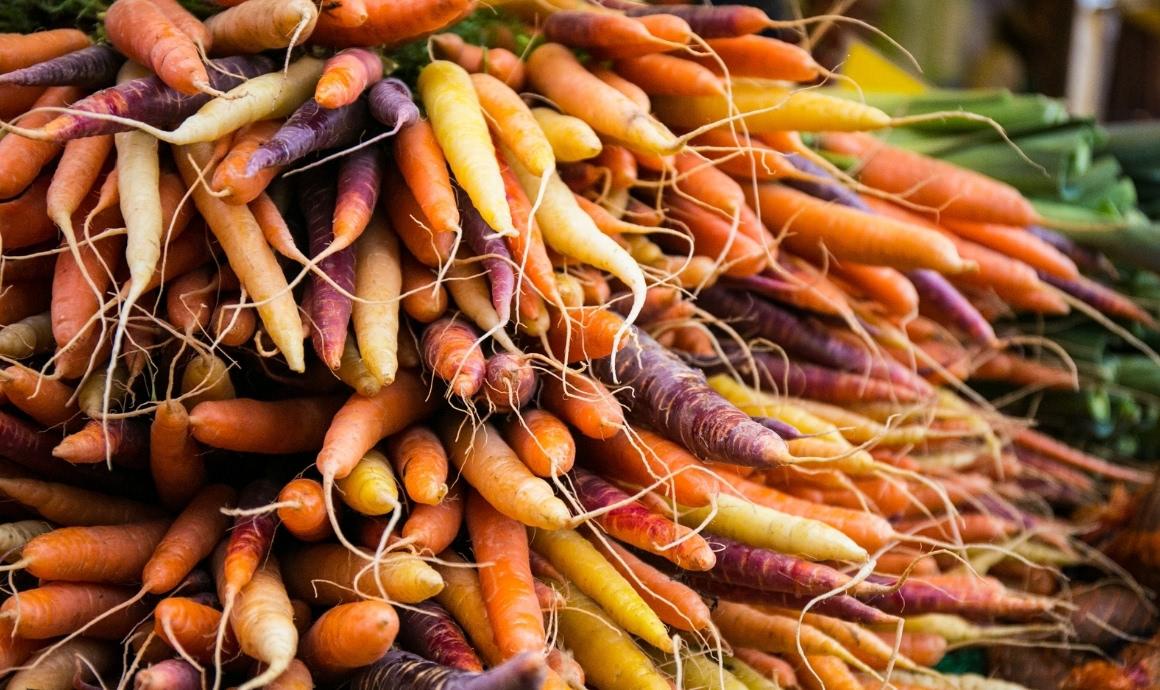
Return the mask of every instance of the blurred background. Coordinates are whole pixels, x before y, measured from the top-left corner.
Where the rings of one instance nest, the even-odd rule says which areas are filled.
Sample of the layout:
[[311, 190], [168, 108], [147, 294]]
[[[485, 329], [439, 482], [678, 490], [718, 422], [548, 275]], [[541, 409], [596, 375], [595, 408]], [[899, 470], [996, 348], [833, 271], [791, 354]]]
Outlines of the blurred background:
[[[948, 87], [1001, 87], [1024, 92], [1035, 92], [1064, 99], [1072, 113], [1093, 116], [1106, 122], [1160, 117], [1160, 0], [857, 0], [803, 0], [800, 10], [807, 15], [836, 12], [866, 20], [902, 44], [924, 68], [921, 77], [932, 85]], [[865, 30], [840, 23], [826, 30], [816, 47], [832, 67], [846, 58], [851, 40], [865, 40], [897, 64], [907, 66], [903, 54]], [[785, 16], [795, 13], [791, 0], [768, 0], [749, 4], [763, 4]]]

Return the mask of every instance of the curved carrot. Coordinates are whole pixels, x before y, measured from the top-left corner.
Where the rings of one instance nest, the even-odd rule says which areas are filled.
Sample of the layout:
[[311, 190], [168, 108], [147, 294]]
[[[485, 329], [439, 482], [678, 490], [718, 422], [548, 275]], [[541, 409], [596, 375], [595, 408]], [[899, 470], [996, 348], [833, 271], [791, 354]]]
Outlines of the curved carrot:
[[160, 7], [151, 0], [116, 0], [105, 14], [105, 27], [110, 41], [118, 50], [138, 63], [147, 66], [169, 86], [181, 93], [190, 95], [210, 90], [210, 79], [196, 45]]
[[583, 434], [592, 438], [606, 439], [617, 435], [624, 427], [624, 413], [616, 399], [599, 381], [580, 374], [568, 373], [562, 381], [554, 376], [545, 376], [541, 393], [541, 405], [574, 426]]

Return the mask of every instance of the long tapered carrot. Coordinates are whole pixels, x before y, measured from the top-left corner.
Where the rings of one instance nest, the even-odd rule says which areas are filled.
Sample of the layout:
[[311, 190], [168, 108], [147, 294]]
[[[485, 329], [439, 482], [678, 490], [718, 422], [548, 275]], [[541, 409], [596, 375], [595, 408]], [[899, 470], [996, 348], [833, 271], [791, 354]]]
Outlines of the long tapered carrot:
[[158, 518], [161, 512], [153, 506], [128, 499], [108, 496], [97, 492], [61, 484], [31, 479], [6, 477], [0, 479], [0, 491], [9, 498], [33, 510], [46, 519], [61, 525], [106, 525], [137, 522]]
[[352, 318], [355, 334], [363, 361], [372, 375], [384, 386], [388, 386], [394, 381], [399, 365], [397, 351], [399, 332], [399, 301], [402, 279], [399, 242], [382, 215], [374, 214], [354, 245], [355, 265], [355, 293], [359, 299], [353, 304]]
[[6, 368], [2, 373], [4, 391], [10, 403], [42, 425], [50, 427], [65, 424], [77, 414], [78, 408], [73, 397], [76, 390], [61, 381], [42, 376], [33, 370], [18, 366]]
[[331, 47], [370, 46], [401, 43], [441, 29], [469, 10], [471, 6], [470, 0], [443, 0], [433, 3], [428, 0], [366, 0], [367, 21], [356, 27], [344, 27], [327, 13], [322, 14], [312, 35], [312, 41], [320, 45]]
[[198, 209], [205, 218], [229, 259], [231, 265], [249, 294], [259, 305], [257, 309], [268, 334], [285, 357], [290, 368], [295, 371], [304, 371], [303, 326], [295, 303], [284, 276], [256, 220], [246, 207], [227, 204], [211, 195], [203, 185], [197, 183], [199, 168], [204, 168], [212, 159], [212, 144], [197, 144], [181, 148], [176, 156], [178, 166], [186, 183], [194, 186], [193, 197]]
[[[61, 144], [47, 141], [38, 141], [15, 135], [4, 137], [0, 142], [0, 168], [4, 171], [0, 178], [0, 199], [6, 199], [17, 196], [31, 185], [40, 173], [41, 169], [59, 153], [62, 148]], [[65, 107], [82, 96], [82, 91], [75, 87], [61, 86], [48, 88], [41, 97], [33, 104], [33, 108], [48, 107]], [[23, 125], [33, 129], [46, 123], [52, 116], [46, 112], [40, 112], [29, 116], [22, 121]]]
[[709, 608], [698, 593], [689, 587], [670, 578], [613, 541], [592, 539], [592, 543], [613, 566], [636, 590], [663, 622], [675, 628], [691, 632], [708, 629], [712, 624]]
[[40, 579], [101, 583], [130, 583], [140, 578], [143, 569], [168, 528], [166, 520], [110, 526], [62, 527], [33, 538], [22, 548], [21, 559], [11, 567], [21, 567]]
[[0, 75], [37, 64], [86, 47], [90, 44], [90, 39], [81, 31], [74, 29], [56, 29], [25, 34], [13, 33], [4, 34], [0, 51]]
[[120, 51], [138, 63], [149, 67], [168, 85], [183, 94], [196, 94], [209, 89], [210, 79], [196, 45], [161, 8], [150, 0], [118, 0], [111, 5], [105, 18], [105, 26], [111, 43]]
[[681, 96], [696, 96], [717, 94], [722, 92], [725, 88], [721, 80], [712, 71], [697, 63], [666, 54], [649, 54], [641, 56], [618, 60], [614, 64], [617, 73], [634, 83], [650, 95]]
[[1000, 225], [951, 219], [945, 219], [942, 225], [955, 234], [1030, 265], [1040, 271], [1061, 279], [1074, 279], [1080, 274], [1074, 262], [1064, 254], [1034, 235], [1019, 228]]
[[[25, 638], [40, 640], [67, 635], [77, 630], [105, 612], [132, 599], [134, 593], [130, 588], [94, 583], [51, 582], [36, 588], [23, 590], [18, 596], [9, 597], [0, 607], [0, 614], [7, 618], [19, 621], [15, 629], [19, 635]], [[143, 618], [148, 615], [149, 604], [138, 602], [101, 621], [86, 631], [86, 636], [101, 639], [119, 639], [130, 631]]]
[[[429, 121], [421, 120], [403, 128], [395, 138], [395, 158], [403, 177], [435, 233], [456, 233], [459, 227], [459, 211], [451, 184], [444, 153], [437, 140], [434, 129]], [[423, 256], [415, 255], [422, 260]]]
[[614, 396], [598, 380], [579, 374], [569, 373], [562, 380], [552, 376], [545, 377], [540, 400], [545, 408], [557, 415], [579, 430], [583, 434], [592, 438], [606, 439], [617, 435], [625, 426], [624, 412]]

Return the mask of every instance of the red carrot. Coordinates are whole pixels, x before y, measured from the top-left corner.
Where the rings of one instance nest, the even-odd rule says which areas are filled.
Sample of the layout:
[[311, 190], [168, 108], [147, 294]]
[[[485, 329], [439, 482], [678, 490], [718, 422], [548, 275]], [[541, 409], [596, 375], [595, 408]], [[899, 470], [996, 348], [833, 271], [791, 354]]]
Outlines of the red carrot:
[[484, 668], [476, 652], [466, 638], [465, 633], [445, 609], [433, 600], [409, 607], [400, 607], [398, 611], [401, 623], [399, 641], [407, 649], [438, 664], [463, 671], [479, 673]]

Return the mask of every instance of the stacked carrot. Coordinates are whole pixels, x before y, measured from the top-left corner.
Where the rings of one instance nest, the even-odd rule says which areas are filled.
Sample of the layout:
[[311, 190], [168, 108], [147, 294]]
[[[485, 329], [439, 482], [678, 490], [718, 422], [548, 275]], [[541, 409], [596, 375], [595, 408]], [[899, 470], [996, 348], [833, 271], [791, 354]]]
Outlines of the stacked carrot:
[[[1075, 507], [1145, 483], [1147, 474], [1080, 453], [996, 412], [962, 384], [972, 377], [1068, 387], [1069, 371], [1006, 351], [1002, 318], [1015, 311], [1053, 315], [1073, 308], [1152, 325], [1149, 314], [1081, 272], [1067, 248], [1027, 229], [1045, 222], [1012, 187], [884, 144], [864, 132], [904, 124], [875, 109], [796, 87], [826, 75], [805, 50], [756, 32], [788, 26], [750, 8], [569, 1], [489, 3], [504, 14], [485, 47], [437, 33], [413, 83], [384, 75], [384, 52], [446, 28], [474, 10], [470, 1], [237, 2], [201, 22], [173, 0], [115, 0], [105, 18], [110, 47], [70, 30], [0, 37], [0, 98], [8, 133], [0, 140], [1, 350], [0, 490], [11, 593], [0, 608], [0, 668], [20, 689], [115, 683], [143, 688], [539, 688], [1012, 687], [982, 678], [949, 679], [932, 670], [950, 648], [1004, 639], [1032, 645], [1076, 632], [1058, 577], [1061, 566], [1105, 567], [1065, 517]], [[527, 51], [511, 27], [543, 30]], [[820, 153], [854, 159], [853, 178]]]

